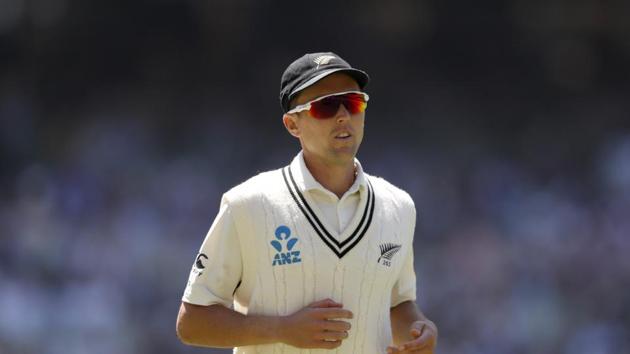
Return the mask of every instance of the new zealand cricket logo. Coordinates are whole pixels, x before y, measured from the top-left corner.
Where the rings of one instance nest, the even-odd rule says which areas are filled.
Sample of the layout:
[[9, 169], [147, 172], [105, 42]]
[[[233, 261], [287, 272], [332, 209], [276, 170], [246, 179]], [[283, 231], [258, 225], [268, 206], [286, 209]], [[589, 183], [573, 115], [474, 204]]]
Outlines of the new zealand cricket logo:
[[400, 244], [384, 243], [379, 246], [381, 252], [381, 256], [378, 258], [377, 263], [381, 263], [381, 260], [383, 260], [382, 264], [386, 266], [391, 266], [391, 261], [394, 255], [400, 250], [402, 246]]
[[[276, 240], [270, 241], [271, 245], [277, 252], [274, 257], [272, 262], [272, 266], [289, 264], [301, 262], [300, 254], [300, 250], [294, 250], [295, 246], [298, 241], [298, 237], [291, 238], [291, 230], [287, 226], [281, 225], [275, 231]], [[286, 244], [286, 252], [283, 252], [283, 244]]]

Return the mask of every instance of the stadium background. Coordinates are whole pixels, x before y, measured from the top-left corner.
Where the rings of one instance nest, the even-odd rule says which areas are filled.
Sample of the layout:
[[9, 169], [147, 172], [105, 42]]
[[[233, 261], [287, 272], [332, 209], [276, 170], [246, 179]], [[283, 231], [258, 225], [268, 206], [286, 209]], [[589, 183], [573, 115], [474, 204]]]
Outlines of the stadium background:
[[87, 1], [2, 0], [0, 24], [0, 354], [226, 353], [182, 346], [175, 337], [175, 319], [181, 295], [196, 252], [218, 208], [222, 191], [260, 171], [285, 165], [297, 151], [297, 143], [283, 130], [277, 97], [281, 72], [291, 60], [308, 51], [332, 50], [372, 76], [365, 140], [358, 156], [368, 171], [384, 177], [412, 193], [420, 214], [415, 243], [419, 304], [440, 327], [439, 354], [609, 354], [630, 353], [630, 88], [630, 2], [619, 0], [541, 0], [450, 2], [408, 0], [295, 3], [290, 1]]

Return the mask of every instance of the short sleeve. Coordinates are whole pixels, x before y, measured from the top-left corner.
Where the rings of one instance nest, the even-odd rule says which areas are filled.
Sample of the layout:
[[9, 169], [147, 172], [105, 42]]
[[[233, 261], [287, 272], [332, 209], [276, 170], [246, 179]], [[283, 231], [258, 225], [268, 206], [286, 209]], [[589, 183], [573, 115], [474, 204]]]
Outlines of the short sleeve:
[[182, 301], [193, 304], [206, 306], [214, 304], [221, 304], [229, 308], [233, 302], [233, 296], [241, 278], [242, 272], [242, 263], [240, 245], [235, 224], [231, 212], [229, 204], [224, 197], [218, 214], [208, 232], [195, 259], [183, 296]]
[[411, 246], [408, 251], [399, 277], [392, 290], [390, 307], [394, 307], [403, 302], [408, 301], [416, 301], [416, 277], [413, 264], [413, 249]]
[[414, 268], [414, 256], [413, 243], [416, 219], [416, 211], [412, 202], [411, 207], [411, 212], [408, 221], [409, 229], [409, 246], [407, 250], [405, 260], [398, 278], [392, 290], [390, 307], [394, 307], [403, 302], [408, 301], [416, 301], [416, 276]]

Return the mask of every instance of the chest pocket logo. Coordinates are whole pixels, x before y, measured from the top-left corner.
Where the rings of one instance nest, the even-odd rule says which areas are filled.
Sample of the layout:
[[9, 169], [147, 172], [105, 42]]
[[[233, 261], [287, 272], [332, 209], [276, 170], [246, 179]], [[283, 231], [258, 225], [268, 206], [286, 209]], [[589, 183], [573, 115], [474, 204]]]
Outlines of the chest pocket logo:
[[392, 259], [402, 247], [400, 244], [384, 243], [379, 246], [381, 255], [376, 262], [386, 266], [391, 266], [391, 261]]
[[299, 263], [301, 262], [300, 251], [294, 249], [298, 241], [297, 237], [291, 238], [291, 230], [287, 226], [281, 225], [275, 229], [275, 235], [276, 239], [271, 241], [271, 245], [277, 252], [274, 257], [272, 262], [272, 266], [290, 264]]

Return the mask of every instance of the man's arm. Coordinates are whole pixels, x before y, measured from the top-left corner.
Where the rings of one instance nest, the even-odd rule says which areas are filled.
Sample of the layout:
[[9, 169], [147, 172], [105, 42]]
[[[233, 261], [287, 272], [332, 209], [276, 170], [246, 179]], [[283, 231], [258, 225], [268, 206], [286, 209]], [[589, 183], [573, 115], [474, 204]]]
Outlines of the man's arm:
[[265, 344], [282, 342], [300, 348], [313, 348], [334, 349], [341, 345], [342, 340], [347, 338], [350, 323], [335, 319], [352, 318], [352, 313], [342, 308], [342, 305], [331, 300], [327, 299], [312, 304], [288, 316], [266, 316], [244, 315], [221, 305], [201, 306], [182, 302], [177, 320], [177, 335], [184, 344], [209, 347], [232, 347]]
[[425, 316], [418, 308], [414, 301], [405, 301], [390, 309], [391, 325], [394, 345], [387, 348], [388, 353], [397, 353], [416, 352], [432, 354], [437, 342], [438, 331], [436, 325]]
[[211, 347], [231, 347], [239, 345], [264, 344], [278, 342], [279, 338], [278, 328], [280, 319], [276, 317], [254, 316], [246, 316], [221, 305], [201, 306], [182, 302], [177, 320], [177, 335], [184, 344]]

